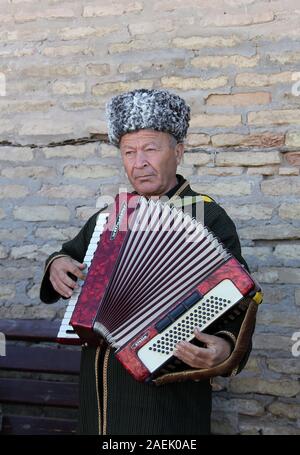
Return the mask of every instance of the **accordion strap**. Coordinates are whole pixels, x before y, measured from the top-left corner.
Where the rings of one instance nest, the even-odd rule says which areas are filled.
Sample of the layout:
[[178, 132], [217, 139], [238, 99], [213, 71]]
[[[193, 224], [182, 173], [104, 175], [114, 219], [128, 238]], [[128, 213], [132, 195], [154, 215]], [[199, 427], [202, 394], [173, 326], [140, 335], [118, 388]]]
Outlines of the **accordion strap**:
[[241, 326], [235, 347], [230, 356], [226, 360], [212, 368], [195, 369], [191, 369], [179, 372], [167, 373], [153, 380], [153, 382], [156, 386], [176, 382], [182, 382], [188, 380], [203, 380], [212, 378], [217, 376], [234, 374], [234, 370], [238, 369], [239, 365], [247, 351], [250, 343], [255, 325], [256, 315], [258, 307], [258, 303], [251, 299], [250, 300], [243, 322]]

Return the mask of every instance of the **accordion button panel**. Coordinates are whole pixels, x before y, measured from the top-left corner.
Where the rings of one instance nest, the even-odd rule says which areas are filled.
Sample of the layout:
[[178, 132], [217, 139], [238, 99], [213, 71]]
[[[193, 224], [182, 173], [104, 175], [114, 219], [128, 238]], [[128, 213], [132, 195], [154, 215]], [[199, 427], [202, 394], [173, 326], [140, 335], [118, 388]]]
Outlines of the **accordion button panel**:
[[201, 331], [205, 330], [210, 325], [219, 318], [244, 297], [233, 283], [228, 278], [220, 283], [197, 302], [166, 329], [154, 337], [139, 350], [137, 354], [140, 359], [149, 371], [153, 373], [169, 360], [173, 355], [174, 348], [179, 341], [183, 340], [190, 341], [195, 338], [194, 331], [195, 327], [199, 327]]
[[[69, 339], [69, 341], [79, 341], [79, 337], [75, 332], [73, 328], [69, 323], [79, 297], [81, 291], [81, 287], [83, 284], [83, 280], [78, 280], [77, 283], [80, 287], [74, 290], [72, 296], [69, 301], [62, 321], [59, 330], [57, 337], [60, 340], [58, 341], [67, 343]], [[101, 235], [104, 229], [108, 217], [108, 213], [98, 214], [96, 225], [94, 230], [87, 250], [83, 261], [86, 265], [85, 273], [89, 270], [91, 263]]]

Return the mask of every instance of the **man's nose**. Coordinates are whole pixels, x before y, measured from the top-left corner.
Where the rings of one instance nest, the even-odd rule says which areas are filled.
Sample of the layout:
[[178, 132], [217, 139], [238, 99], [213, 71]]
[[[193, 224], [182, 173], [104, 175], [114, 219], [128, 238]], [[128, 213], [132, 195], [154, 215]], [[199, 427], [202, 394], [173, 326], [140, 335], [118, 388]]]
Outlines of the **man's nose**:
[[135, 156], [135, 161], [134, 166], [137, 168], [143, 168], [148, 165], [148, 164], [145, 153], [141, 150], [138, 150]]

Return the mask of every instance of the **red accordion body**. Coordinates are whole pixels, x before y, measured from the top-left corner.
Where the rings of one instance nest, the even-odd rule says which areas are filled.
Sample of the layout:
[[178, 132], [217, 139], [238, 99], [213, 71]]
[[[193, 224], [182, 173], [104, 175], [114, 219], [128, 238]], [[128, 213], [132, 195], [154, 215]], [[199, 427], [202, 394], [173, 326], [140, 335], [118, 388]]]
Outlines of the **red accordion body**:
[[[133, 194], [122, 194], [117, 197], [100, 240], [70, 322], [82, 341], [96, 345], [103, 336], [115, 350], [116, 357], [134, 378], [140, 381], [145, 381], [155, 376], [160, 369], [170, 361], [175, 344], [182, 339], [193, 340], [194, 326], [199, 326], [201, 330], [209, 330], [210, 325], [229, 313], [247, 297], [253, 296], [259, 290], [258, 286], [244, 268], [203, 225], [164, 204], [150, 202]], [[152, 230], [142, 230], [145, 218], [152, 224]], [[162, 226], [171, 217], [169, 231], [164, 232]]]

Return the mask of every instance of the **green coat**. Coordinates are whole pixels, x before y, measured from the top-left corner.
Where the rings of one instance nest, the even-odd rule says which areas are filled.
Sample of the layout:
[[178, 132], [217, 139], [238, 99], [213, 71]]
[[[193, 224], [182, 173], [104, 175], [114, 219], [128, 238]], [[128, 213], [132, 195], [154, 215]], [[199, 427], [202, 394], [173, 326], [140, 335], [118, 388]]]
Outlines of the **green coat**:
[[[193, 435], [208, 434], [210, 430], [211, 404], [211, 385], [209, 381], [189, 381], [181, 383], [167, 384], [159, 387], [137, 382], [130, 376], [116, 359], [108, 347], [103, 343], [102, 348], [82, 347], [80, 378], [80, 404], [79, 431], [84, 434], [163, 435], [170, 434]], [[89, 219], [74, 239], [63, 244], [61, 251], [53, 253], [47, 260], [40, 294], [42, 302], [53, 303], [60, 298], [50, 283], [48, 269], [53, 259], [60, 255], [68, 255], [82, 263], [95, 226], [97, 213]], [[208, 197], [204, 197], [204, 223], [221, 241], [230, 252], [247, 268], [247, 265], [241, 255], [240, 243], [233, 222], [222, 208], [214, 201]], [[242, 314], [233, 321], [227, 322], [225, 329], [237, 337], [243, 318]], [[170, 197], [186, 182], [182, 176], [177, 175], [178, 185], [168, 192], [166, 196]], [[181, 192], [180, 197], [199, 195], [188, 186]], [[238, 373], [244, 366], [250, 353], [251, 345], [237, 371]]]

